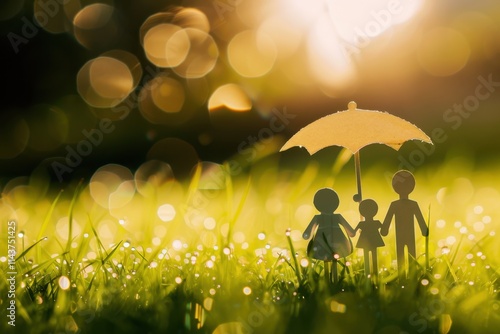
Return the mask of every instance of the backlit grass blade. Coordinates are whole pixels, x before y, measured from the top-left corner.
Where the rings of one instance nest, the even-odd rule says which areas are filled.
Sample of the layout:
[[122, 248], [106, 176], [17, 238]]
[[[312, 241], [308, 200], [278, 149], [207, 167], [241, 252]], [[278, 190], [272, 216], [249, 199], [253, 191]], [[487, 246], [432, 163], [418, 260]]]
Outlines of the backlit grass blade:
[[30, 246], [21, 253], [16, 259], [16, 261], [17, 261], [22, 258], [32, 249], [38, 244], [42, 241], [46, 240], [49, 238], [45, 237], [36, 242], [32, 245]]
[[427, 224], [428, 226], [428, 232], [426, 237], [425, 238], [425, 266], [426, 272], [428, 272], [430, 267], [429, 262], [429, 245], [430, 231], [431, 219], [430, 221], [431, 215], [431, 205], [429, 204]]
[[[237, 220], [242, 211], [250, 190], [251, 183], [251, 179], [252, 178], [248, 177], [247, 183], [239, 202], [237, 207], [232, 216], [230, 216], [229, 221], [229, 227], [228, 231], [227, 240], [230, 240], [230, 238], [234, 224]], [[231, 185], [231, 190], [227, 190], [227, 191], [232, 193], [232, 187]], [[226, 188], [227, 186], [227, 182], [231, 182], [230, 181], [226, 181]], [[229, 176], [228, 179], [230, 179]]]
[[287, 230], [286, 236], [291, 253], [294, 263], [294, 269], [299, 285], [301, 285], [302, 279], [301, 270], [298, 263], [296, 256], [295, 257], [296, 252], [291, 239], [290, 230]]
[[[55, 208], [63, 192], [63, 190], [61, 190], [52, 203], [42, 223], [40, 230], [36, 239], [39, 240], [42, 238], [52, 217]], [[37, 259], [40, 260], [41, 256], [40, 248], [38, 248], [37, 253]]]
[[68, 217], [68, 226], [69, 224], [68, 233], [68, 239], [65, 251], [68, 252], [70, 251], [73, 238], [72, 239], [73, 225], [73, 221], [74, 207], [81, 191], [83, 187], [83, 180], [80, 180], [80, 181], [77, 186], [73, 195], [70, 205]]

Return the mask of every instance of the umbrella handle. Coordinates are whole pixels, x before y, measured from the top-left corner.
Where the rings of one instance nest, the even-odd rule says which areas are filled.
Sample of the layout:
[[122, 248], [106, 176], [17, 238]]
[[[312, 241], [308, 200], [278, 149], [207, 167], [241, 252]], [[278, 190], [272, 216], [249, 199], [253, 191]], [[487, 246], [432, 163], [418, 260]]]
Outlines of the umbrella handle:
[[358, 150], [354, 155], [355, 165], [356, 179], [357, 185], [357, 189], [358, 193], [353, 196], [353, 200], [358, 203], [362, 201], [361, 179], [360, 164], [360, 155]]

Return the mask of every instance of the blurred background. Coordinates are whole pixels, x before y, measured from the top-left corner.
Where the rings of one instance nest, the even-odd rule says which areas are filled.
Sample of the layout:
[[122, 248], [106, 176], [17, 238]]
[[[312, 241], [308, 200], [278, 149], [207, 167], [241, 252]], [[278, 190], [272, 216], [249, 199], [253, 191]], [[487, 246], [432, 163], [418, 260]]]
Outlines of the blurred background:
[[399, 153], [385, 147], [363, 150], [363, 163], [369, 166], [383, 160], [395, 166], [413, 160], [413, 165], [439, 163], [450, 154], [460, 154], [479, 165], [495, 161], [500, 147], [497, 139], [500, 122], [500, 3], [496, 0], [465, 1], [391, 0], [359, 0], [347, 2], [338, 0], [251, 0], [168, 1], [160, 0], [123, 1], [103, 0], [4, 0], [0, 5], [1, 53], [0, 178], [2, 187], [9, 179], [37, 172], [48, 173], [55, 182], [88, 177], [103, 164], [114, 163], [135, 169], [147, 160], [155, 159], [169, 163], [176, 177], [186, 177], [198, 160], [220, 162], [233, 159], [250, 163], [266, 156], [278, 156], [284, 163], [335, 156], [340, 151], [333, 149], [311, 158], [301, 148], [278, 154], [279, 147], [301, 127], [320, 117], [347, 108], [348, 101], [355, 100], [359, 108], [386, 111], [413, 122], [435, 140], [434, 148], [407, 142]]

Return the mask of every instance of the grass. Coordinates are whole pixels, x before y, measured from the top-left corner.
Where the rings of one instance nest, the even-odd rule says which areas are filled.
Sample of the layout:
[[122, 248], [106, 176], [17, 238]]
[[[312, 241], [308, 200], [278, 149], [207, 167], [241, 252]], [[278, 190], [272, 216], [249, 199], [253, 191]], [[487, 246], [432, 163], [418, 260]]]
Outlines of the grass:
[[[0, 213], [3, 220], [14, 219], [18, 222], [16, 297], [16, 333], [387, 333], [496, 333], [500, 327], [500, 301], [498, 297], [498, 245], [495, 239], [500, 197], [498, 181], [494, 178], [497, 164], [476, 169], [465, 162], [452, 159], [440, 166], [423, 167], [416, 173], [417, 188], [411, 197], [418, 200], [425, 216], [430, 216], [430, 239], [418, 238], [417, 264], [406, 281], [399, 281], [395, 265], [393, 226], [384, 248], [379, 249], [379, 280], [368, 278], [363, 274], [363, 255], [357, 251], [340, 262], [340, 282], [333, 284], [324, 280], [324, 263], [306, 258], [307, 241], [301, 239], [302, 231], [315, 213], [312, 200], [315, 190], [332, 185], [342, 198], [339, 211], [354, 227], [359, 219], [356, 205], [351, 199], [354, 188], [352, 170], [336, 163], [332, 170], [325, 170], [313, 161], [302, 168], [282, 168], [272, 159], [265, 159], [244, 173], [230, 175], [228, 167], [207, 163], [201, 164], [187, 183], [176, 181], [160, 163], [148, 169], [140, 169], [133, 175], [118, 166], [108, 166], [98, 172], [90, 182], [70, 184], [63, 192], [30, 191], [27, 185], [10, 186], [4, 195]], [[373, 166], [363, 171], [365, 196], [376, 198], [380, 208], [376, 218], [380, 220], [394, 195], [387, 180], [379, 176], [386, 174], [384, 166]], [[0, 297], [3, 313], [0, 329], [2, 333], [14, 329], [7, 325], [5, 311], [8, 304], [7, 263], [4, 256], [0, 261]]]

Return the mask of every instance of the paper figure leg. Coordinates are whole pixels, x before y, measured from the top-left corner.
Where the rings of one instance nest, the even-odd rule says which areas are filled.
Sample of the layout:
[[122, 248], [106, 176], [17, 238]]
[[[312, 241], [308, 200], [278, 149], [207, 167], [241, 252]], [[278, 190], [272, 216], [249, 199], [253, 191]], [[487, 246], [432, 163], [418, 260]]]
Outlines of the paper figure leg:
[[364, 264], [365, 276], [366, 276], [370, 275], [371, 271], [370, 270], [370, 259], [369, 254], [370, 252], [366, 249], [364, 249]]
[[406, 269], [405, 250], [405, 244], [403, 244], [399, 243], [398, 245], [397, 243], [397, 262], [399, 274], [400, 278], [406, 278]]
[[376, 249], [371, 252], [372, 258], [372, 272], [374, 276], [377, 276], [378, 274], [378, 262], [377, 253], [377, 249]]

